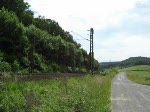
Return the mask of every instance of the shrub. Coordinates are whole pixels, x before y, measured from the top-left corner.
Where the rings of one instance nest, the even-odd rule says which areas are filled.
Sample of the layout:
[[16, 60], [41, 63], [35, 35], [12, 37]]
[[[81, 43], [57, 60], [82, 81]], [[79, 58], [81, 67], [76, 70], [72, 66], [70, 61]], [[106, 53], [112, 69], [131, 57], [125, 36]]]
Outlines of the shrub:
[[87, 73], [87, 70], [84, 68], [80, 68], [79, 72], [80, 71], [82, 73]]
[[76, 73], [80, 72], [79, 71], [79, 68], [75, 68], [74, 71]]
[[27, 74], [29, 73], [29, 68], [25, 68], [25, 69], [20, 70], [19, 69], [18, 74], [24, 74], [22, 75]]
[[18, 61], [16, 60], [15, 60], [12, 65], [12, 71], [16, 73], [19, 71], [20, 67], [20, 65]]
[[71, 67], [67, 67], [67, 71], [70, 73], [74, 72], [73, 71]]
[[105, 76], [107, 75], [111, 75], [114, 74], [112, 75], [119, 73], [119, 70], [116, 68], [111, 68], [113, 69], [108, 69], [101, 73], [101, 75]]
[[7, 62], [1, 62], [0, 60], [0, 72], [10, 72], [11, 70], [11, 65]]
[[51, 67], [53, 68], [53, 72], [55, 72], [55, 73], [60, 71], [60, 68], [58, 64], [54, 63], [52, 63]]

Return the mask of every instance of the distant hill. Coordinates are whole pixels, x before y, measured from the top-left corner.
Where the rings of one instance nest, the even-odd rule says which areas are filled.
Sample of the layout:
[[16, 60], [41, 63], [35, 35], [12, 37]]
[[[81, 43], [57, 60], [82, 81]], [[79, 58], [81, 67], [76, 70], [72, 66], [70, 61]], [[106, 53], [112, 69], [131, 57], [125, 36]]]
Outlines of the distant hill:
[[103, 62], [101, 63], [100, 64], [100, 69], [105, 69], [115, 67], [120, 66], [120, 62]]
[[131, 57], [125, 60], [118, 62], [104, 62], [100, 63], [100, 65], [101, 69], [105, 69], [115, 67], [126, 67], [140, 65], [150, 65], [150, 58], [148, 57], [142, 57], [138, 56], [140, 57]]
[[150, 65], [150, 58], [148, 57], [131, 57], [131, 58], [121, 61], [121, 66], [125, 67], [139, 65]]

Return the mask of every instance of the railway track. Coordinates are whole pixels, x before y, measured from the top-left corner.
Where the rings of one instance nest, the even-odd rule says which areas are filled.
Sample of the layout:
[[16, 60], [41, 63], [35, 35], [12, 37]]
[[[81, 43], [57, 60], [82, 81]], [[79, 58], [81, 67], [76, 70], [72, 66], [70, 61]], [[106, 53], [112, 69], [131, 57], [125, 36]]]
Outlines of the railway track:
[[20, 82], [29, 81], [41, 80], [48, 79], [54, 79], [69, 78], [78, 77], [82, 77], [86, 76], [86, 74], [80, 73], [64, 73], [56, 74], [42, 73], [37, 73], [35, 74], [36, 73], [32, 74], [20, 75], [12, 75], [9, 77], [5, 77], [1, 75], [0, 77], [0, 81], [11, 80], [16, 80]]

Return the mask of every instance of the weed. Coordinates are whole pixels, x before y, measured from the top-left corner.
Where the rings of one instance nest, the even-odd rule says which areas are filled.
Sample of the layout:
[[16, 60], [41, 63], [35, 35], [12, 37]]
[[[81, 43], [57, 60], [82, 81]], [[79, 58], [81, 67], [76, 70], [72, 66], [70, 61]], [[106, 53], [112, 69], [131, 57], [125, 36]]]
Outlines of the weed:
[[110, 110], [110, 99], [111, 81], [114, 75], [109, 75], [103, 76], [100, 75], [96, 76], [87, 76], [83, 78], [71, 78], [69, 79], [51, 80], [36, 81], [17, 83], [19, 82], [4, 82], [0, 83], [1, 92], [0, 95], [0, 111], [6, 112], [11, 111], [11, 112], [15, 111], [21, 112], [19, 111], [26, 112], [34, 111], [41, 112], [39, 111], [46, 112], [109, 112]]

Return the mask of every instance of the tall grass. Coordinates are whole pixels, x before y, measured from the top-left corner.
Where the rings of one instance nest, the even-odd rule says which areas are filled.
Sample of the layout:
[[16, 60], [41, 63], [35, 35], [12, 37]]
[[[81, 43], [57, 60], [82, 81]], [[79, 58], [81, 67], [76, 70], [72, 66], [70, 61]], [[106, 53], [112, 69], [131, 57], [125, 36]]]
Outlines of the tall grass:
[[150, 66], [146, 66], [142, 65], [144, 66], [138, 66], [130, 67], [125, 69], [127, 74], [127, 76], [130, 80], [140, 84], [149, 85], [150, 85]]
[[110, 99], [111, 81], [114, 76], [114, 74], [103, 76], [99, 75], [95, 76], [87, 76], [83, 78], [72, 78], [68, 79], [50, 80], [37, 81], [27, 82], [19, 83], [21, 82], [1, 82], [0, 85], [0, 111], [3, 112], [56, 112], [109, 112], [110, 110]]
[[146, 65], [141, 65], [137, 66], [134, 66], [126, 68], [123, 70], [132, 71], [150, 71], [150, 66]]

